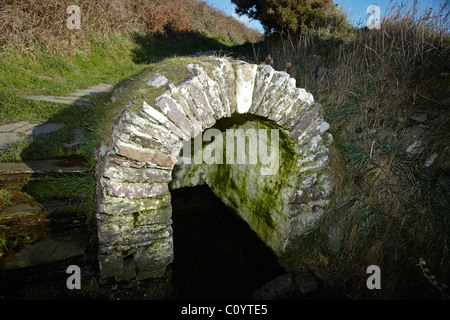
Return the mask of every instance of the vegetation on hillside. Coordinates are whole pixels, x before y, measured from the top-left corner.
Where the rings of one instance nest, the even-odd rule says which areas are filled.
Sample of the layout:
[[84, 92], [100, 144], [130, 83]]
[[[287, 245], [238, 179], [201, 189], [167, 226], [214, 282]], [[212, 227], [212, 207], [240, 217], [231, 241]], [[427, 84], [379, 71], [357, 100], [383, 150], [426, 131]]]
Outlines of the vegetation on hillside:
[[237, 6], [236, 12], [241, 15], [246, 14], [249, 18], [259, 20], [265, 28], [266, 34], [275, 33], [303, 33], [312, 28], [318, 28], [349, 29], [349, 24], [344, 13], [338, 9], [332, 0], [232, 0]]
[[[257, 31], [248, 28], [233, 18], [222, 13], [210, 7], [204, 2], [197, 0], [112, 0], [83, 1], [77, 0], [27, 0], [18, 2], [14, 0], [4, 0], [0, 5], [0, 42], [2, 51], [9, 48], [17, 48], [29, 51], [35, 50], [37, 45], [48, 52], [57, 53], [72, 53], [89, 49], [92, 40], [100, 38], [104, 40], [113, 31], [123, 35], [131, 35], [135, 33], [142, 35], [164, 35], [175, 41], [189, 33], [197, 33], [207, 37], [216, 37], [230, 43], [243, 42], [249, 41], [254, 42], [260, 40], [260, 35]], [[71, 5], [80, 6], [81, 29], [68, 29], [66, 23], [70, 16], [66, 9]]]
[[[450, 156], [450, 115], [449, 111], [450, 99], [449, 11], [446, 5], [437, 10], [419, 13], [417, 3], [408, 10], [403, 6], [391, 7], [382, 21], [380, 30], [359, 29], [347, 34], [333, 33], [323, 29], [316, 29], [297, 36], [270, 35], [264, 42], [249, 47], [240, 53], [251, 61], [270, 63], [278, 70], [285, 70], [297, 79], [297, 85], [306, 88], [324, 108], [335, 141], [331, 156], [331, 171], [335, 186], [332, 201], [319, 227], [291, 259], [305, 267], [326, 270], [332, 283], [343, 288], [360, 298], [448, 298], [448, 289], [444, 289], [450, 282], [449, 238], [450, 232], [449, 196]], [[382, 269], [382, 290], [369, 291], [366, 287], [366, 268], [373, 263]]]
[[[147, 65], [172, 56], [193, 54], [198, 51], [219, 50], [226, 50], [234, 45], [262, 39], [257, 31], [246, 27], [235, 19], [220, 12], [197, 0], [160, 0], [144, 1], [118, 0], [114, 1], [100, 0], [96, 1], [40, 0], [11, 1], [7, 0], [0, 3], [0, 101], [0, 124], [23, 120], [42, 122], [56, 115], [58, 121], [71, 123], [71, 119], [61, 119], [57, 114], [65, 114], [68, 106], [37, 101], [29, 101], [22, 98], [22, 94], [43, 95], [62, 95], [100, 83], [114, 83], [131, 77], [143, 71]], [[80, 5], [81, 29], [68, 29], [66, 24], [71, 15], [67, 11], [68, 5]]]
[[[233, 0], [240, 6], [238, 12], [262, 21], [267, 31], [264, 41], [257, 43], [261, 36], [198, 0], [172, 0], [60, 1], [28, 0], [19, 2], [7, 0], [0, 3], [0, 124], [20, 120], [66, 123], [87, 132], [88, 142], [75, 151], [90, 160], [91, 167], [95, 165], [92, 155], [97, 143], [110, 135], [112, 120], [133, 96], [132, 84], [128, 91], [111, 93], [95, 100], [83, 114], [71, 106], [28, 101], [21, 98], [23, 93], [62, 94], [100, 82], [131, 84], [134, 77], [160, 72], [176, 83], [183, 78], [182, 65], [176, 57], [202, 50], [231, 48], [236, 57], [256, 63], [268, 63], [278, 70], [285, 70], [323, 106], [334, 140], [330, 156], [332, 177], [335, 186], [332, 200], [317, 230], [311, 232], [288, 262], [296, 268], [313, 269], [331, 288], [342, 288], [356, 298], [448, 298], [450, 281], [449, 238], [450, 133], [448, 108], [450, 103], [449, 15], [448, 6], [419, 14], [417, 4], [408, 11], [402, 6], [391, 8], [381, 22], [381, 30], [349, 28], [345, 16], [329, 7], [331, 1], [304, 1], [307, 7], [295, 7], [293, 1]], [[72, 30], [65, 28], [68, 4], [79, 4], [82, 11], [82, 30]], [[368, 290], [366, 268], [372, 264], [380, 266], [382, 271], [382, 290]], [[38, 149], [26, 141], [17, 144], [10, 154], [17, 159]], [[85, 203], [90, 207], [95, 187], [91, 180]], [[3, 203], [9, 202], [9, 194], [2, 192]], [[253, 43], [235, 47], [248, 41]]]

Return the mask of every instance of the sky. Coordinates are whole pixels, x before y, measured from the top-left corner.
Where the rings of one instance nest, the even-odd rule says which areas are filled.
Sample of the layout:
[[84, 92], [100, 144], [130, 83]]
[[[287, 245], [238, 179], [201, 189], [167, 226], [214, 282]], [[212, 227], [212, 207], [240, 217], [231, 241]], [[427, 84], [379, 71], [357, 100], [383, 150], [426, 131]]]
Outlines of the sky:
[[[380, 6], [381, 17], [382, 19], [390, 3], [395, 6], [403, 2], [401, 1], [379, 0], [334, 0], [334, 3], [339, 5], [339, 6], [343, 11], [347, 12], [350, 23], [356, 26], [366, 26], [366, 11], [369, 6], [374, 4]], [[263, 29], [261, 25], [258, 21], [250, 21], [249, 17], [243, 16], [240, 17], [235, 14], [235, 5], [229, 0], [203, 0], [213, 7], [222, 11], [227, 14], [232, 15], [246, 25], [263, 33]], [[446, 0], [419, 0], [419, 6], [420, 10], [424, 10], [427, 8], [436, 8], [446, 2]], [[405, 0], [403, 1], [409, 5], [414, 1], [410, 0]]]

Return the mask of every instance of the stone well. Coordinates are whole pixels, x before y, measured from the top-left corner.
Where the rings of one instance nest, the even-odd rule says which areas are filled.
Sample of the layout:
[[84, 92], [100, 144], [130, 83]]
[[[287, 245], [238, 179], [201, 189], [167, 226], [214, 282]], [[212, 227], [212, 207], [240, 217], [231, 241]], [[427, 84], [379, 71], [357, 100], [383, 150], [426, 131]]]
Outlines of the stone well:
[[[98, 194], [97, 219], [99, 243], [99, 264], [102, 279], [113, 278], [117, 282], [161, 277], [176, 255], [173, 245], [170, 189], [207, 184], [223, 202], [234, 209], [272, 250], [280, 257], [288, 254], [316, 224], [329, 200], [331, 188], [328, 170], [329, 147], [333, 140], [328, 130], [329, 126], [323, 119], [323, 109], [305, 89], [297, 88], [294, 79], [284, 72], [276, 71], [268, 65], [255, 65], [225, 58], [213, 58], [207, 62], [186, 65], [192, 76], [177, 86], [168, 83], [166, 92], [153, 101], [144, 101], [139, 111], [133, 113], [127, 105], [115, 122], [112, 140], [108, 146], [103, 145], [97, 152], [97, 186]], [[272, 132], [277, 132], [278, 169], [267, 173], [262, 164], [199, 163], [191, 164], [182, 163], [181, 151], [183, 147], [192, 144], [211, 128], [223, 134], [224, 142], [233, 132], [265, 129], [270, 137]], [[257, 136], [257, 144], [273, 151], [272, 140]], [[252, 143], [244, 138], [246, 158], [250, 156]]]

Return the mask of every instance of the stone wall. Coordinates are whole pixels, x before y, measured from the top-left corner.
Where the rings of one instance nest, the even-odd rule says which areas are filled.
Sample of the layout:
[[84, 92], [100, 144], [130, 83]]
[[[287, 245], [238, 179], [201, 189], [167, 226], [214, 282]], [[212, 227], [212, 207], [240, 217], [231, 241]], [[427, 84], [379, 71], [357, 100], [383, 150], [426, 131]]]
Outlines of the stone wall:
[[[101, 277], [124, 281], [161, 277], [174, 258], [171, 222], [171, 205], [169, 183], [171, 188], [207, 183], [216, 194], [239, 214], [260, 237], [279, 256], [287, 254], [318, 221], [329, 199], [331, 188], [328, 172], [328, 148], [332, 141], [332, 135], [326, 132], [329, 126], [323, 119], [323, 110], [304, 89], [297, 88], [294, 80], [286, 73], [276, 71], [267, 65], [255, 65], [223, 58], [215, 58], [210, 61], [186, 66], [192, 76], [177, 86], [168, 83], [166, 92], [157, 98], [153, 108], [150, 101], [144, 101], [138, 113], [130, 111], [132, 105], [127, 105], [115, 122], [112, 140], [108, 146], [104, 145], [96, 151], [97, 167], [99, 259]], [[209, 128], [221, 125], [221, 119], [228, 119], [233, 128], [256, 128], [278, 129], [280, 133], [280, 168], [275, 175], [261, 175], [258, 166], [222, 164], [176, 165], [183, 145]], [[248, 121], [232, 124], [239, 115], [251, 115]]]

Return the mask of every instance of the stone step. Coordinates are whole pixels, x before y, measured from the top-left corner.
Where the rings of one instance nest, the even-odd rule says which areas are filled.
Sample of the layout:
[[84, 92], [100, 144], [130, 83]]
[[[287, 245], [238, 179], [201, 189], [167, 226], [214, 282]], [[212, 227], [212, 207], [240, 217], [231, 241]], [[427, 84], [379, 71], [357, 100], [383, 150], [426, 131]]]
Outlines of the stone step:
[[39, 135], [51, 133], [56, 131], [66, 126], [64, 124], [54, 123], [48, 123], [41, 125], [37, 123], [30, 123], [26, 121], [22, 121], [13, 123], [0, 126], [0, 150], [5, 148], [12, 143], [21, 139], [25, 135]]
[[85, 254], [89, 240], [89, 235], [85, 233], [75, 233], [77, 234], [64, 235], [45, 240], [26, 246], [18, 252], [7, 254], [0, 258], [0, 270], [7, 270], [27, 267], [50, 263], [78, 256], [81, 256]]
[[50, 200], [52, 201], [47, 201], [42, 204], [46, 210], [53, 213], [66, 212], [72, 212], [76, 210], [77, 208], [76, 204], [72, 203], [67, 200]]
[[27, 160], [23, 162], [14, 162], [0, 163], [0, 174], [25, 174], [29, 173], [33, 174], [64, 173], [78, 173], [85, 172], [86, 168], [82, 160], [74, 157], [70, 157], [68, 158], [57, 159], [37, 160]]
[[42, 95], [25, 95], [23, 96], [25, 99], [39, 101], [44, 101], [56, 103], [69, 104], [80, 106], [89, 106], [90, 104], [88, 98], [97, 96], [105, 93], [109, 91], [114, 87], [110, 84], [105, 84], [101, 84], [95, 85], [85, 89], [81, 89], [74, 92], [66, 96], [60, 96], [48, 95], [49, 96]]
[[17, 235], [26, 234], [37, 237], [38, 239], [52, 237], [56, 235], [69, 234], [88, 230], [87, 218], [77, 213], [77, 208], [70, 208], [70, 210], [53, 210], [49, 212], [44, 210], [42, 206], [36, 203], [27, 204], [22, 203], [17, 205], [12, 206], [0, 211], [0, 231], [9, 239], [14, 239]]
[[70, 104], [80, 106], [89, 106], [89, 104], [87, 100], [81, 97], [74, 96], [70, 96], [64, 97], [54, 96], [24, 95], [23, 97], [26, 99], [30, 100], [39, 101], [44, 101], [48, 102], [66, 104]]
[[6, 218], [16, 217], [17, 216], [21, 216], [38, 213], [42, 211], [42, 206], [38, 203], [34, 201], [33, 202], [25, 203], [21, 203], [10, 206], [2, 210], [0, 210], [0, 220], [2, 220]]
[[14, 192], [20, 192], [22, 188], [26, 185], [28, 180], [32, 175], [31, 173], [26, 173], [24, 174], [6, 174], [0, 175], [0, 187], [7, 188], [9, 191]]
[[64, 124], [54, 123], [48, 123], [41, 125], [37, 123], [30, 123], [26, 121], [19, 121], [21, 122], [12, 123], [0, 126], [0, 133], [12, 133], [35, 134], [45, 134], [53, 132], [58, 130], [65, 126]]

